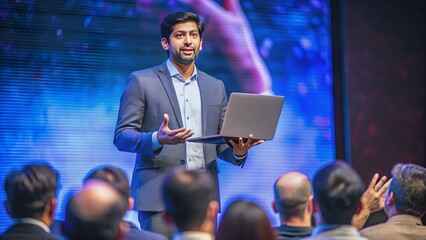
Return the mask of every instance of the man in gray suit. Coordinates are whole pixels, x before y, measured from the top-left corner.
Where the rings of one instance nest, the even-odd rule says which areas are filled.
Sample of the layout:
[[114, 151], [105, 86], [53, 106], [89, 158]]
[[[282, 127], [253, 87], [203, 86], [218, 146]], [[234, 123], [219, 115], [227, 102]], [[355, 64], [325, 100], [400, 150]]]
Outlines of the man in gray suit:
[[370, 239], [426, 239], [426, 227], [422, 223], [421, 218], [426, 212], [426, 169], [422, 167], [412, 164], [398, 164], [393, 167], [392, 173], [393, 177], [385, 197], [385, 205], [384, 209], [389, 218], [387, 222], [373, 226], [372, 226], [361, 231], [363, 235]]
[[139, 213], [139, 219], [142, 229], [158, 232], [170, 236], [171, 234], [162, 218], [160, 213], [165, 210], [161, 195], [161, 186], [166, 170], [172, 167], [180, 166], [189, 170], [204, 169], [211, 172], [217, 181], [218, 170], [216, 161], [216, 157], [239, 166], [243, 165], [246, 159], [248, 150], [263, 141], [254, 142], [251, 134], [245, 142], [241, 137], [238, 142], [231, 141], [231, 147], [225, 144], [221, 145], [193, 143], [186, 142], [187, 138], [216, 134], [220, 131], [227, 105], [227, 96], [223, 82], [197, 69], [195, 65], [195, 61], [202, 46], [202, 35], [204, 26], [199, 17], [195, 14], [187, 12], [176, 12], [165, 17], [161, 25], [161, 45], [168, 55], [168, 60], [160, 65], [130, 74], [126, 87], [122, 95], [114, 139], [114, 143], [119, 150], [136, 153], [135, 166], [132, 179], [132, 190], [135, 200], [135, 208]]

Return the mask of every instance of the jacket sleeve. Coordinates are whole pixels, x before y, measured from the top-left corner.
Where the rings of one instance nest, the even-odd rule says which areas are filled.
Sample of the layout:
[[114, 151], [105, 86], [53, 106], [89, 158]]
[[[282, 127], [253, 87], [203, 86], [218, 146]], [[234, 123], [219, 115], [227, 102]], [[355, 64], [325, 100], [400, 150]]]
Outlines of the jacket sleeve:
[[113, 142], [117, 149], [121, 151], [137, 153], [149, 157], [154, 157], [154, 152], [152, 146], [152, 136], [153, 132], [141, 132], [144, 116], [146, 100], [144, 90], [141, 81], [138, 76], [132, 73], [129, 77], [124, 91], [121, 97], [120, 104]]

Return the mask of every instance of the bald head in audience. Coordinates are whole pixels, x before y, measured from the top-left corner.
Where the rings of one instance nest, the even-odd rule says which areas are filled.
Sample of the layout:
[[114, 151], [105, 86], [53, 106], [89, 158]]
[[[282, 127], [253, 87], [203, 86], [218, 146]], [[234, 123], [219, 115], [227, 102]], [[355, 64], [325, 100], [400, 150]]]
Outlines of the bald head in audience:
[[283, 224], [294, 226], [311, 226], [312, 206], [312, 188], [311, 183], [307, 176], [298, 172], [290, 172], [280, 177], [275, 183], [274, 194], [275, 192], [275, 200], [273, 203], [274, 210], [279, 213], [281, 222]]
[[280, 217], [280, 221], [281, 225], [276, 229], [279, 236], [279, 239], [291, 239], [309, 236], [312, 230], [311, 221], [313, 210], [312, 202], [313, 200], [311, 183], [307, 176], [299, 172], [290, 172], [277, 179], [274, 185], [274, 200], [272, 204], [274, 211], [278, 213]]
[[85, 187], [71, 198], [67, 206], [66, 217], [64, 225], [64, 234], [71, 240], [101, 239], [106, 240], [121, 239], [125, 234], [120, 223], [127, 209], [128, 199], [125, 198], [115, 189], [111, 185], [99, 180], [91, 180], [85, 183]]

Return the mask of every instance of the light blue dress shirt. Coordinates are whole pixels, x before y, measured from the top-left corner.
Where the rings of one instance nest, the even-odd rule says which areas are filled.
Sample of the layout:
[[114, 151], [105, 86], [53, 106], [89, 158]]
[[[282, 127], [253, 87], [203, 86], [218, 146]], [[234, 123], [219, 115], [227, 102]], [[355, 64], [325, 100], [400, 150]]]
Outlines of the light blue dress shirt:
[[[172, 63], [168, 59], [166, 63], [174, 86], [174, 88], [177, 96], [183, 123], [184, 124], [183, 128], [191, 129], [194, 133], [193, 137], [202, 137], [202, 122], [201, 99], [197, 76], [197, 69], [195, 68], [193, 73], [189, 79], [184, 79], [183, 77]], [[196, 170], [205, 168], [203, 145], [202, 143], [196, 143], [186, 142], [186, 166], [187, 170]], [[157, 149], [161, 147], [157, 139], [157, 131], [152, 136], [153, 148]]]
[[[191, 129], [194, 133], [193, 137], [202, 137], [202, 121], [201, 98], [198, 83], [196, 67], [194, 65], [194, 71], [190, 78], [185, 80], [173, 64], [172, 64], [169, 59], [166, 62], [174, 87], [177, 96], [183, 123], [185, 128]], [[186, 166], [187, 170], [193, 170], [204, 169], [205, 165], [203, 147], [203, 143], [196, 143], [186, 142]], [[152, 144], [154, 150], [161, 148], [163, 146], [158, 142], [157, 135], [157, 131], [152, 134]], [[244, 156], [236, 156], [234, 152], [234, 156], [238, 162], [247, 156], [247, 152]]]

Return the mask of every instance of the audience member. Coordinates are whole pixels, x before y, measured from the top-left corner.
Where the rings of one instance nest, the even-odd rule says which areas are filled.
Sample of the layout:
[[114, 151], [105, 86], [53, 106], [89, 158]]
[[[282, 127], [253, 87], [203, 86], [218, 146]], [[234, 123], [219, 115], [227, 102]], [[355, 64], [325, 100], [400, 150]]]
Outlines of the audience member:
[[68, 237], [69, 240], [114, 240], [123, 239], [128, 230], [126, 227], [127, 225], [122, 224], [122, 218], [126, 212], [128, 199], [123, 198], [118, 191], [108, 184], [103, 181], [96, 180], [92, 180], [86, 183], [83, 189], [72, 197], [67, 205], [65, 221], [63, 227], [64, 235]]
[[210, 240], [214, 239], [216, 225], [216, 219], [219, 208], [219, 204], [215, 197], [215, 182], [212, 177], [208, 172], [192, 171], [186, 171], [180, 168], [178, 169], [173, 169], [167, 173], [162, 189], [164, 203], [166, 210], [164, 216], [167, 223], [173, 223], [177, 231], [172, 237], [173, 240], [195, 239]]
[[412, 164], [396, 164], [392, 170], [392, 177], [391, 182], [385, 197], [385, 213], [389, 216], [388, 222], [372, 226], [361, 231], [363, 235], [372, 240], [377, 239], [426, 239], [426, 227], [422, 223], [421, 218], [426, 212], [426, 168]]
[[313, 179], [314, 211], [315, 221], [317, 225], [313, 230], [310, 239], [365, 239], [351, 223], [352, 218], [360, 204], [360, 200], [364, 190], [364, 185], [358, 174], [345, 162], [339, 160], [326, 166], [316, 172]]
[[[128, 199], [128, 206], [127, 210], [133, 209], [134, 199], [131, 197], [129, 183], [128, 179], [124, 171], [116, 167], [112, 166], [103, 166], [94, 169], [88, 174], [84, 180], [84, 184], [94, 179], [104, 181], [109, 184], [113, 187], [126, 199]], [[130, 228], [128, 232], [125, 237], [126, 240], [148, 239], [151, 240], [164, 240], [167, 238], [160, 234], [155, 233], [143, 230], [139, 230], [137, 226], [131, 222], [127, 222]]]
[[242, 200], [237, 200], [230, 205], [226, 210], [219, 225], [216, 240], [272, 240], [277, 239], [276, 233], [272, 227], [266, 214], [262, 208], [253, 203]]
[[279, 214], [280, 222], [281, 226], [277, 227], [278, 240], [294, 239], [299, 239], [305, 237], [310, 236], [312, 229], [312, 218], [313, 208], [312, 203], [313, 199], [312, 192], [312, 186], [310, 181], [306, 175], [298, 172], [290, 172], [283, 175], [274, 183], [274, 195], [275, 199], [272, 204], [274, 211]]
[[34, 239], [53, 240], [57, 238], [50, 233], [50, 227], [53, 222], [53, 218], [57, 200], [58, 179], [59, 175], [50, 165], [26, 165], [19, 171], [13, 171], [7, 175], [5, 183], [5, 189], [7, 196], [5, 204], [7, 212], [17, 222], [4, 232], [0, 239], [3, 240], [11, 239], [16, 240]]

